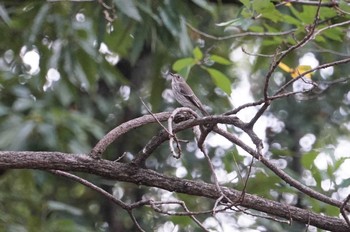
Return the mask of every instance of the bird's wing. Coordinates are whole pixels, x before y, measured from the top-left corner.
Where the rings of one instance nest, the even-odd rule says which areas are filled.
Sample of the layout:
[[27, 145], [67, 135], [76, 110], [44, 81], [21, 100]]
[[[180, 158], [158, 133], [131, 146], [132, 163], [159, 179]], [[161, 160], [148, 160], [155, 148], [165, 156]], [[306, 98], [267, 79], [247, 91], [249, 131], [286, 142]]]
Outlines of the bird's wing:
[[[209, 113], [205, 110], [203, 105], [198, 98], [193, 92], [192, 89], [188, 88], [188, 86], [186, 85], [181, 85], [180, 91], [183, 96], [185, 97], [205, 115], [209, 115]], [[186, 90], [184, 92], [184, 89], [188, 89]]]
[[190, 97], [194, 96], [194, 94], [191, 88], [185, 83], [179, 83], [180, 89], [179, 87], [180, 92], [183, 96]]

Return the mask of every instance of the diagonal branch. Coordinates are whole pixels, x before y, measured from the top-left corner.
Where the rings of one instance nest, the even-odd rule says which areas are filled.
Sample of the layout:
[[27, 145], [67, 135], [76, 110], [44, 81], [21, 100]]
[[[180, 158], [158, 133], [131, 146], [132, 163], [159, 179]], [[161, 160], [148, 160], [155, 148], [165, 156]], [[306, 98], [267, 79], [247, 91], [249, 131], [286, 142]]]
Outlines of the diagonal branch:
[[[200, 124], [204, 125], [210, 123], [222, 123], [234, 125], [240, 128], [246, 132], [250, 136], [256, 147], [256, 151], [247, 145], [242, 141], [232, 134], [218, 128], [214, 128], [214, 132], [218, 133], [233, 143], [237, 145], [253, 156], [255, 158], [259, 160], [268, 168], [287, 183], [307, 195], [311, 197], [319, 200], [328, 204], [340, 207], [342, 206], [342, 202], [339, 201], [326, 196], [304, 185], [290, 176], [271, 162], [262, 156], [259, 151], [261, 150], [262, 145], [261, 141], [251, 128], [247, 127], [245, 123], [241, 122], [238, 118], [230, 116], [211, 116], [198, 119], [189, 120], [182, 123], [175, 127], [174, 130], [175, 132]], [[159, 136], [155, 136], [144, 149], [141, 150], [142, 154], [135, 158], [132, 163], [136, 166], [143, 166], [144, 162], [151, 154], [160, 144], [168, 139], [168, 133], [162, 131]]]
[[138, 118], [133, 119], [124, 123], [123, 123], [112, 130], [103, 137], [95, 146], [91, 151], [89, 155], [93, 158], [96, 159], [100, 159], [103, 153], [110, 144], [116, 140], [122, 135], [135, 128], [151, 123], [153, 123], [167, 120], [171, 113], [169, 112], [162, 112], [157, 114], [149, 115], [145, 115]]
[[343, 203], [339, 201], [326, 196], [314, 190], [309, 187], [304, 185], [298, 181], [294, 179], [282, 170], [280, 169], [271, 162], [254, 150], [245, 144], [243, 142], [233, 135], [227, 132], [220, 129], [215, 129], [214, 131], [219, 134], [223, 136], [230, 141], [238, 145], [255, 158], [259, 160], [268, 168], [287, 183], [307, 195], [318, 200], [334, 206], [341, 207]]
[[317, 25], [317, 21], [319, 20], [319, 14], [321, 6], [322, 5], [320, 5], [322, 1], [320, 0], [317, 8], [315, 17], [314, 21], [310, 26], [308, 29], [308, 33], [306, 35], [301, 41], [294, 45], [290, 47], [286, 50], [278, 54], [280, 54], [278, 58], [277, 59], [277, 53], [276, 55], [273, 59], [272, 63], [268, 72], [265, 77], [264, 94], [264, 100], [265, 100], [264, 104], [259, 110], [249, 123], [248, 126], [252, 128], [255, 124], [256, 122], [266, 110], [270, 104], [270, 102], [268, 99], [268, 90], [270, 79], [272, 75], [278, 66], [281, 61], [291, 52], [294, 50], [303, 46], [310, 41], [313, 37], [314, 32]]

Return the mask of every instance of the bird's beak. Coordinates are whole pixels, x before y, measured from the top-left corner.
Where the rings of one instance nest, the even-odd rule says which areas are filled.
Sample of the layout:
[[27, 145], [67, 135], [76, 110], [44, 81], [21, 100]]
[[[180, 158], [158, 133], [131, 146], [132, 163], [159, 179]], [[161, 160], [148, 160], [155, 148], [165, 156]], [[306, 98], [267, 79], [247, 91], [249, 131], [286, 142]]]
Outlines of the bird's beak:
[[172, 73], [168, 70], [166, 73], [166, 78], [168, 79], [172, 79], [172, 78], [175, 74]]

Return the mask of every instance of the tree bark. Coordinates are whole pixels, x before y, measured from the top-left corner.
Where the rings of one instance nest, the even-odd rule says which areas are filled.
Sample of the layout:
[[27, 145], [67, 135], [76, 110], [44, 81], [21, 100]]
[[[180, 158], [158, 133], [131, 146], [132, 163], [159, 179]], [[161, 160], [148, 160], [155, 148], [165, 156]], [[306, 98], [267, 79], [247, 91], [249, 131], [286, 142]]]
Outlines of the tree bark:
[[[50, 170], [54, 169], [58, 170], [91, 173], [105, 178], [109, 178], [114, 180], [128, 182], [138, 185], [151, 186], [174, 192], [204, 197], [215, 200], [221, 196], [215, 185], [200, 181], [196, 181], [167, 176], [152, 170], [138, 167], [131, 164], [120, 163], [101, 159], [99, 160], [93, 159], [87, 155], [81, 154], [74, 154], [55, 152], [30, 152], [24, 151], [20, 152], [14, 151], [2, 151], [0, 154], [0, 169], [31, 169]], [[275, 216], [292, 221], [296, 221], [322, 229], [340, 232], [350, 231], [348, 225], [341, 219], [317, 214], [307, 210], [284, 204], [246, 193], [242, 196], [242, 192], [229, 188], [224, 187], [223, 190], [226, 196], [232, 201], [238, 204], [234, 206], [241, 206], [263, 212], [271, 216]]]

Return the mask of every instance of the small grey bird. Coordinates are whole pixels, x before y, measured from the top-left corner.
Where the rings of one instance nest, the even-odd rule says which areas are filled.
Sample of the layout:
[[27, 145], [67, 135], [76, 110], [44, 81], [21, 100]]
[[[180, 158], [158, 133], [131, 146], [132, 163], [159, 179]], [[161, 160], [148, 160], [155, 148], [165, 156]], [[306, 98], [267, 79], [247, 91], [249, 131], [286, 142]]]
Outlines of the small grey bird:
[[191, 108], [192, 109], [196, 111], [199, 110], [204, 115], [209, 115], [209, 114], [205, 109], [203, 105], [194, 93], [191, 88], [186, 82], [183, 77], [177, 74], [174, 74], [170, 72], [168, 72], [167, 77], [171, 76], [172, 80], [172, 90], [175, 98], [182, 106]]

